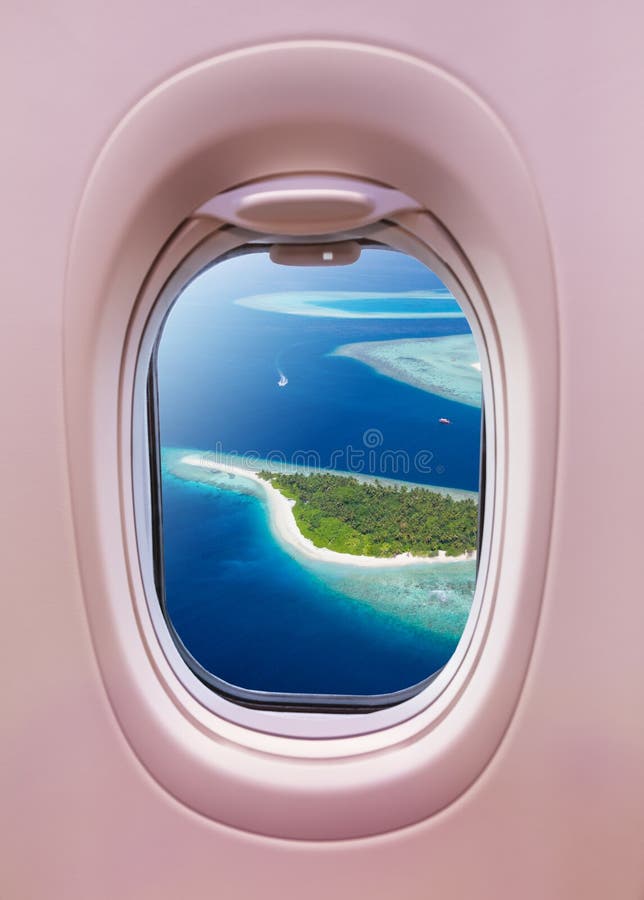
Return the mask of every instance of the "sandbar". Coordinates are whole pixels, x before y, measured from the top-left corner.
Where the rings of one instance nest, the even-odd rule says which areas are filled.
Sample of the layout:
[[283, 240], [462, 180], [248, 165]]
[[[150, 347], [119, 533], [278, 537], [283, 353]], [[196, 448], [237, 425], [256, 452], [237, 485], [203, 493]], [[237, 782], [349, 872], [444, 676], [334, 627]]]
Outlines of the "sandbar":
[[474, 407], [481, 407], [481, 384], [480, 363], [474, 339], [471, 333], [430, 338], [404, 339], [353, 343], [339, 346], [329, 355], [348, 357], [364, 363], [381, 374], [438, 396]]
[[[265, 312], [273, 312], [291, 315], [355, 319], [434, 319], [439, 318], [456, 319], [463, 318], [464, 314], [451, 294], [446, 290], [424, 291], [378, 292], [330, 291], [287, 291], [241, 297], [233, 302], [237, 305]], [[436, 310], [423, 309], [402, 311], [396, 310], [396, 300], [435, 302]], [[391, 301], [391, 309], [375, 311], [369, 309], [369, 301]], [[341, 304], [347, 301], [359, 301], [358, 306], [365, 304], [363, 309], [355, 308], [350, 310], [341, 308]], [[446, 310], [440, 308], [447, 302], [452, 301], [456, 309]]]

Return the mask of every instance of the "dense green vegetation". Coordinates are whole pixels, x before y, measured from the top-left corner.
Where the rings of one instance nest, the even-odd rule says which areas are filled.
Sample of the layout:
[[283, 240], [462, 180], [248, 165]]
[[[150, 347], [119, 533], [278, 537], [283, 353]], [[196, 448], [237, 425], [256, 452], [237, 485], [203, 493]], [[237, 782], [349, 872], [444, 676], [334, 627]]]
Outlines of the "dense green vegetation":
[[407, 551], [419, 556], [432, 556], [443, 550], [454, 556], [475, 550], [477, 545], [477, 504], [473, 499], [459, 500], [427, 489], [385, 485], [377, 482], [361, 482], [352, 477], [330, 474], [276, 474], [264, 471], [258, 475], [268, 481], [284, 495], [296, 501], [293, 512], [301, 532], [317, 546], [340, 552], [380, 557], [391, 557]]

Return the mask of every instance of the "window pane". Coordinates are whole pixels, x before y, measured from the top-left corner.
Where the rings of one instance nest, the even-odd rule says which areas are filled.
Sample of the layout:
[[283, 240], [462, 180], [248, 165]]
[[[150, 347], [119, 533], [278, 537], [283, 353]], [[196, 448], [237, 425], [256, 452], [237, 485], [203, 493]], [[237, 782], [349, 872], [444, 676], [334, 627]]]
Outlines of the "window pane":
[[366, 246], [356, 264], [339, 267], [302, 268], [274, 265], [266, 252], [244, 253], [216, 264], [196, 278], [177, 298], [158, 341], [157, 367], [162, 488], [163, 568], [167, 617], [188, 652], [209, 674], [246, 690], [298, 694], [370, 696], [397, 692], [419, 683], [438, 671], [453, 654], [469, 614], [476, 580], [481, 419], [481, 368], [474, 339], [463, 311], [437, 276], [417, 260], [389, 249]]

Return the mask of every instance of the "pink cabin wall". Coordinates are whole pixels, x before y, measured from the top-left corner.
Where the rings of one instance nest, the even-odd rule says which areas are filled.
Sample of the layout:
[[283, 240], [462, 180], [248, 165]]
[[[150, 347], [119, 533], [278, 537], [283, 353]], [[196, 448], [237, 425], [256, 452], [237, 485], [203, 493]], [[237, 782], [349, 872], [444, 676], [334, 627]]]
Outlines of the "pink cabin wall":
[[[3, 326], [0, 330], [3, 406], [2, 547], [11, 547], [0, 568], [4, 647], [0, 656], [3, 707], [0, 896], [9, 900], [101, 900], [281, 898], [521, 898], [525, 900], [639, 900], [644, 894], [644, 675], [642, 577], [644, 418], [644, 313], [640, 268], [643, 229], [642, 6], [635, 2], [507, 3], [423, 2], [309, 4], [293, 2], [222, 4], [168, 1], [20, 3], [12, 0], [2, 12]], [[560, 303], [562, 366], [562, 424], [552, 554], [537, 643], [519, 707], [499, 752], [481, 778], [453, 805], [430, 820], [391, 835], [340, 844], [297, 843], [247, 835], [211, 822], [183, 807], [154, 783], [126, 745], [105, 696], [90, 641], [76, 563], [67, 481], [62, 396], [61, 323], [64, 273], [71, 229], [88, 173], [105, 140], [128, 109], [156, 84], [188, 65], [229, 49], [299, 36], [339, 38], [390, 46], [432, 61], [469, 83], [502, 117], [531, 167], [550, 230]]]

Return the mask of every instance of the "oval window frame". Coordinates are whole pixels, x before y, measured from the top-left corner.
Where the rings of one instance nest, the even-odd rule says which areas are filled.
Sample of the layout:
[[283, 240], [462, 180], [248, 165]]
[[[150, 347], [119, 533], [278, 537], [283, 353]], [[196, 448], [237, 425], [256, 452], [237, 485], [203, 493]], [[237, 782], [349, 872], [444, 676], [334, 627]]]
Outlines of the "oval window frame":
[[[217, 822], [272, 836], [319, 840], [351, 838], [384, 832], [420, 821], [448, 805], [480, 776], [497, 750], [517, 706], [535, 638], [547, 565], [554, 495], [558, 420], [558, 334], [556, 300], [547, 230], [528, 168], [502, 122], [472, 90], [438, 67], [396, 51], [336, 41], [293, 41], [233, 52], [190, 68], [157, 87], [126, 116], [105, 146], [89, 179], [76, 221], [67, 273], [64, 329], [66, 434], [71, 501], [82, 586], [94, 648], [108, 699], [131, 749], [153, 778], [182, 803]], [[384, 730], [349, 738], [314, 740], [274, 736], [236, 725], [203, 709], [169, 671], [135, 597], [143, 590], [137, 558], [130, 473], [133, 360], [123, 354], [134, 305], [163, 246], [187, 244], [204, 221], [181, 225], [209, 197], [240, 183], [285, 172], [343, 172], [394, 186], [429, 207], [471, 265], [483, 295], [492, 298], [495, 345], [503, 348], [495, 374], [497, 444], [494, 536], [505, 556], [490, 582], [495, 610], [488, 624], [484, 651], [473, 661], [472, 676], [452, 703], [428, 722], [421, 714]], [[262, 91], [248, 93], [247, 84], [261, 84]]]
[[[468, 277], [469, 268], [440, 225], [427, 212], [415, 214], [414, 221], [450, 257], [447, 261], [411, 232], [396, 224], [394, 219], [367, 227], [368, 238], [419, 259], [441, 278], [466, 314], [481, 358], [485, 421], [485, 470], [480, 476], [489, 497], [480, 525], [480, 550], [475, 590], [465, 627], [455, 650], [446, 665], [418, 686], [411, 685], [386, 704], [377, 698], [372, 709], [331, 711], [325, 709], [304, 711], [284, 708], [296, 717], [266, 715], [280, 702], [307, 706], [307, 695], [282, 695], [254, 690], [244, 691], [222, 682], [219, 690], [204, 683], [183, 656], [163, 614], [154, 572], [155, 547], [150, 526], [153, 476], [148, 433], [148, 383], [150, 363], [159, 334], [169, 310], [192, 280], [233, 252], [253, 242], [273, 243], [273, 238], [216, 223], [175, 268], [174, 255], [168, 247], [157, 263], [157, 278], [164, 270], [172, 274], [156, 296], [156, 280], [141, 293], [130, 331], [126, 355], [137, 354], [132, 407], [132, 486], [140, 568], [147, 605], [138, 612], [142, 621], [148, 615], [165, 656], [177, 678], [196, 700], [211, 712], [241, 726], [261, 732], [299, 738], [342, 738], [379, 731], [408, 719], [435, 702], [455, 676], [464, 661], [476, 629], [486, 628], [479, 620], [490, 614], [483, 606], [489, 561], [493, 511], [495, 458], [494, 396], [485, 335], [491, 331], [489, 311], [473, 280]], [[463, 282], [468, 280], [475, 299], [471, 299]]]

